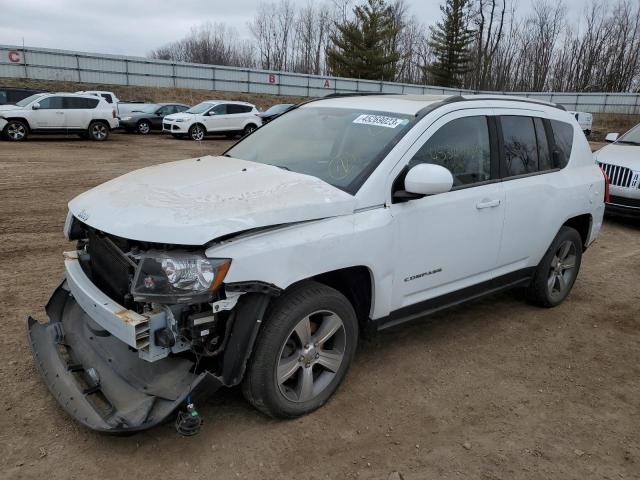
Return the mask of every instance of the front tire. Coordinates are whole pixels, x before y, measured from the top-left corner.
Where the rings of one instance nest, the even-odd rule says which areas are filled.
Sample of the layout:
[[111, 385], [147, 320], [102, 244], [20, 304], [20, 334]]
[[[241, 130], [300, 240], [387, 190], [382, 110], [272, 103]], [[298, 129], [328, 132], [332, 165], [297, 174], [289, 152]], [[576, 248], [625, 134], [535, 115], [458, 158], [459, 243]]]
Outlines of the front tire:
[[580, 267], [583, 248], [581, 236], [574, 228], [563, 226], [547, 251], [537, 268], [527, 292], [528, 299], [538, 305], [549, 308], [557, 306], [564, 301], [570, 292], [576, 280]]
[[88, 135], [91, 140], [96, 141], [102, 141], [106, 140], [109, 136], [109, 127], [106, 123], [99, 121], [101, 122], [92, 122], [89, 126], [88, 131]]
[[315, 282], [304, 282], [278, 298], [270, 308], [255, 346], [253, 355], [243, 382], [243, 392], [247, 400], [260, 411], [272, 417], [285, 418], [294, 418], [311, 412], [323, 405], [335, 392], [347, 373], [355, 354], [358, 338], [358, 322], [353, 308], [349, 301], [337, 290]]
[[148, 135], [151, 131], [151, 126], [149, 122], [145, 120], [141, 120], [137, 125], [137, 132], [143, 135]]
[[197, 141], [202, 141], [204, 138], [206, 132], [203, 126], [199, 124], [195, 124], [189, 128], [189, 136], [192, 140]]
[[3, 133], [5, 138], [11, 141], [24, 141], [28, 138], [29, 130], [28, 125], [24, 122], [19, 120], [10, 120], [5, 126]]

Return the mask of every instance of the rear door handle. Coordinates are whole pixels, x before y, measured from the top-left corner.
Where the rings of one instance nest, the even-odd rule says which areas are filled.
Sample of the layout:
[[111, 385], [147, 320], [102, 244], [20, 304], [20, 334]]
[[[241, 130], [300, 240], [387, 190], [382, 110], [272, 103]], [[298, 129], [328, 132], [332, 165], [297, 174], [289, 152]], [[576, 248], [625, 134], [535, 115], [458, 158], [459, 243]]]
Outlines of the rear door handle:
[[476, 204], [476, 208], [480, 210], [480, 209], [493, 208], [498, 207], [501, 203], [502, 202], [498, 199], [494, 200], [487, 200], [489, 199], [480, 202], [480, 203]]

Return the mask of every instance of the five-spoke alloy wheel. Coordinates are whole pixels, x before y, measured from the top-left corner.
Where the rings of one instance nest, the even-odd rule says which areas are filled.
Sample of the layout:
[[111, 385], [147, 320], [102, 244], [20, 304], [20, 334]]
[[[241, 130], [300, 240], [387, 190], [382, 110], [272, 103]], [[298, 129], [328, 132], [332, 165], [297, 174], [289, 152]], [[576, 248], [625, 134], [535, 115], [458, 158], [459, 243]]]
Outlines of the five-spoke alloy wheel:
[[15, 141], [22, 141], [27, 139], [28, 133], [28, 129], [27, 125], [23, 122], [19, 120], [10, 120], [6, 125], [4, 129], [4, 135], [8, 140]]
[[291, 418], [306, 414], [318, 408], [326, 402], [336, 390], [345, 376], [354, 356], [358, 338], [358, 322], [351, 303], [337, 290], [319, 283], [308, 281], [295, 286], [274, 301], [269, 309], [257, 340], [253, 355], [243, 382], [243, 391], [247, 399], [258, 409], [272, 417]]

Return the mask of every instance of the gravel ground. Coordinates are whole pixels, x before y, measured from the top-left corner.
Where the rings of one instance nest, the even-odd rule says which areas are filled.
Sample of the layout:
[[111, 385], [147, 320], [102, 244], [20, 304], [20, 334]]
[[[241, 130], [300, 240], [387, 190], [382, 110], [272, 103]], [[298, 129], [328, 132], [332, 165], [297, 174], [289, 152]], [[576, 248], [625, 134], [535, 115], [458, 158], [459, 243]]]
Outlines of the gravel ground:
[[378, 336], [361, 344], [354, 366], [337, 395], [324, 408], [302, 419], [275, 422], [254, 411], [236, 390], [223, 391], [198, 407], [206, 423], [197, 437], [183, 438], [169, 424], [125, 439], [96, 434], [78, 426], [63, 413], [38, 377], [25, 339], [24, 320], [29, 313], [44, 321], [43, 307], [63, 271], [61, 252], [69, 247], [61, 234], [68, 200], [83, 191], [127, 171], [147, 165], [223, 151], [230, 142], [210, 138], [200, 144], [153, 135], [148, 137], [118, 134], [100, 145], [75, 138], [38, 138], [23, 144], [0, 143], [0, 193], [1, 323], [5, 329], [0, 342], [0, 478], [193, 478], [234, 478], [509, 479], [541, 478], [570, 479], [640, 479], [640, 221], [607, 220], [596, 244], [585, 255], [580, 276], [569, 299], [557, 309], [545, 310], [525, 304], [518, 292], [491, 297]]

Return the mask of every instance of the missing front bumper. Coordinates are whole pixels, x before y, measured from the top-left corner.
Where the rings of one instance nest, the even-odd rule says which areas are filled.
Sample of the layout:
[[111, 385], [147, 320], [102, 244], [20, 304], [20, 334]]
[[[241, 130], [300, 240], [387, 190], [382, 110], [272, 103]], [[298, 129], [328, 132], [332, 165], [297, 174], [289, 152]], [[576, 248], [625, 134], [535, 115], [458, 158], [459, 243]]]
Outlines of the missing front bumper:
[[161, 423], [179, 407], [189, 394], [212, 393], [222, 385], [222, 381], [207, 371], [197, 376], [191, 372], [194, 363], [184, 358], [168, 357], [152, 363], [143, 360], [123, 342], [109, 333], [91, 319], [71, 295], [65, 281], [55, 291], [46, 308], [50, 323], [42, 324], [30, 317], [27, 321], [27, 332], [36, 365], [49, 390], [69, 415], [82, 424], [94, 430], [112, 433], [133, 432], [150, 428]]

